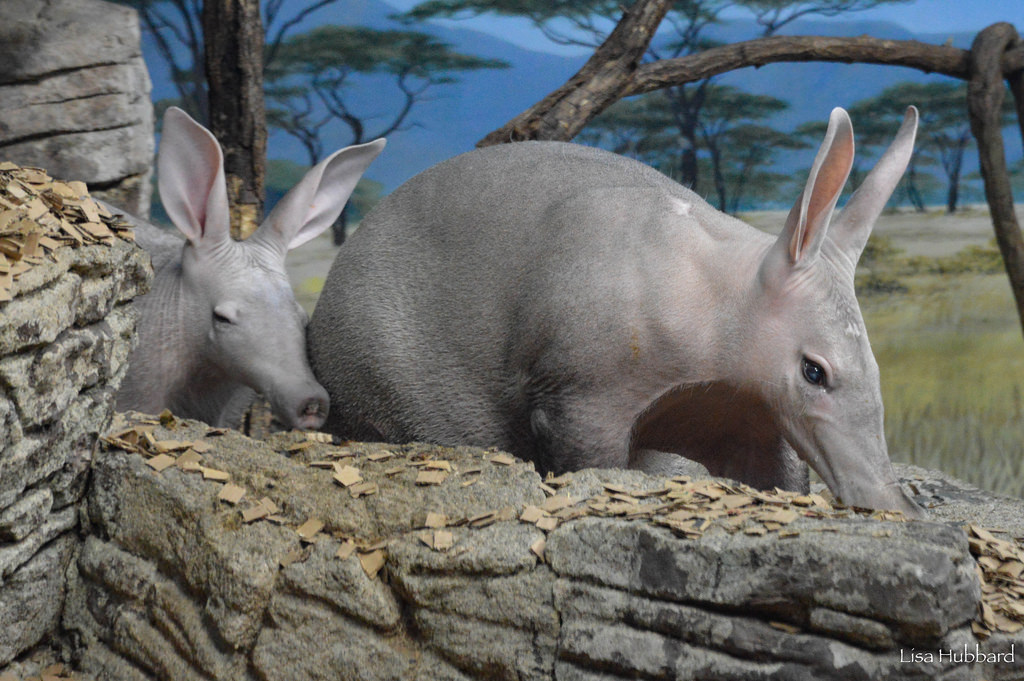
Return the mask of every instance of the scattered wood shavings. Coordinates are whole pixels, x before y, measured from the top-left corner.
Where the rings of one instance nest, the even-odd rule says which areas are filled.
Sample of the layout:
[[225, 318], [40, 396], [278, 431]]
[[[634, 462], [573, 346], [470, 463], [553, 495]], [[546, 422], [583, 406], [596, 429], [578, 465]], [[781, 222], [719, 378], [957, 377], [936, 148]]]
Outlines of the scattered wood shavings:
[[232, 505], [236, 505], [244, 496], [246, 492], [245, 488], [229, 483], [223, 486], [220, 491], [217, 498]]
[[349, 539], [341, 543], [335, 555], [335, 557], [341, 560], [345, 560], [355, 553], [356, 547], [354, 540]]
[[282, 557], [279, 561], [279, 563], [282, 568], [286, 568], [291, 565], [298, 562], [303, 562], [309, 558], [309, 554], [302, 546], [291, 550]]
[[445, 530], [435, 530], [431, 531], [418, 532], [417, 536], [421, 542], [431, 549], [442, 552], [449, 550], [454, 546], [455, 540], [452, 532]]
[[415, 482], [418, 485], [440, 485], [447, 479], [448, 473], [443, 470], [421, 470], [417, 475]]
[[379, 493], [379, 487], [377, 483], [373, 482], [361, 482], [350, 486], [348, 489], [353, 498], [357, 498], [374, 494]]
[[374, 579], [386, 563], [386, 556], [385, 551], [381, 549], [377, 549], [366, 553], [359, 553], [358, 557], [363, 570], [370, 579]]
[[250, 523], [268, 516], [269, 512], [262, 504], [258, 503], [242, 511], [242, 518], [245, 523]]
[[158, 454], [158, 455], [146, 460], [146, 464], [158, 472], [162, 472], [168, 468], [175, 465], [176, 461], [175, 457], [165, 454]]
[[448, 523], [447, 516], [443, 514], [434, 512], [428, 512], [420, 526], [423, 527], [433, 529], [438, 529], [446, 527]]
[[225, 482], [231, 479], [230, 473], [221, 470], [203, 466], [200, 466], [200, 470], [204, 478], [204, 479]]
[[4, 161], [0, 166], [0, 303], [13, 299], [13, 283], [27, 270], [46, 261], [57, 262], [55, 251], [64, 246], [77, 247], [94, 244], [113, 244], [116, 239], [134, 241], [132, 226], [112, 214], [89, 197], [85, 184], [81, 182], [63, 182], [52, 179], [43, 169], [20, 166]]
[[543, 537], [541, 537], [529, 546], [531, 552], [534, 553], [542, 562], [544, 559], [544, 554], [546, 546], [546, 539]]
[[193, 449], [189, 449], [177, 457], [176, 464], [178, 468], [188, 471], [201, 471], [201, 462], [202, 458], [200, 454]]
[[332, 478], [344, 487], [350, 487], [362, 481], [361, 472], [356, 468], [349, 465], [342, 465], [334, 463], [335, 472]]
[[304, 431], [304, 436], [308, 441], [329, 444], [333, 443], [333, 436], [328, 433], [316, 431]]
[[509, 466], [515, 463], [516, 459], [510, 455], [505, 453], [499, 453], [486, 457], [486, 460], [495, 464]]
[[309, 542], [313, 542], [324, 526], [324, 522], [315, 517], [311, 517], [304, 523], [297, 528], [296, 531], [302, 541]]
[[547, 498], [540, 506], [541, 509], [549, 513], [553, 513], [561, 509], [574, 504], [575, 502], [567, 495], [557, 495]]
[[453, 469], [450, 461], [444, 460], [435, 460], [431, 459], [425, 461], [421, 464], [425, 469], [447, 471], [452, 471]]
[[274, 502], [267, 497], [262, 497], [256, 504], [242, 511], [242, 517], [244, 522], [249, 523], [277, 514], [280, 510]]
[[531, 505], [527, 505], [523, 510], [519, 517], [520, 521], [532, 524], [534, 524], [542, 518], [548, 515], [547, 512], [536, 506]]
[[978, 614], [971, 628], [979, 638], [986, 638], [996, 632], [1014, 634], [1024, 629], [1024, 549], [1024, 539], [1010, 537], [1002, 538], [996, 536], [997, 531], [971, 524], [966, 527], [969, 547], [977, 562], [977, 573], [981, 584], [982, 596]]

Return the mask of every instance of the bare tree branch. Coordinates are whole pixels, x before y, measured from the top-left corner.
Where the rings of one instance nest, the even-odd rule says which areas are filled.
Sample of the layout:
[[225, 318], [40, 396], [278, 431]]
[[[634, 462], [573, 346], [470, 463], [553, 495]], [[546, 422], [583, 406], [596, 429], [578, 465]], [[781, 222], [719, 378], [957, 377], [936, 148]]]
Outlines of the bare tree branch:
[[555, 92], [479, 142], [477, 146], [486, 146], [514, 140], [537, 139], [571, 139], [588, 120], [621, 97], [630, 77], [646, 51], [657, 28], [672, 4], [671, 0], [638, 0], [624, 15], [612, 33], [576, 75]]
[[[737, 69], [752, 66], [758, 67], [769, 63], [822, 61], [852, 63], [869, 63], [904, 66], [930, 73], [938, 73], [966, 80], [969, 74], [969, 52], [952, 46], [934, 45], [917, 41], [887, 40], [865, 37], [832, 37], [810, 36], [788, 37], [774, 36], [712, 48], [693, 55], [646, 64], [639, 67], [622, 96], [642, 94], [680, 83], [691, 82]], [[1002, 74], [1009, 74], [1024, 67], [1024, 47], [1018, 46], [1002, 54]]]

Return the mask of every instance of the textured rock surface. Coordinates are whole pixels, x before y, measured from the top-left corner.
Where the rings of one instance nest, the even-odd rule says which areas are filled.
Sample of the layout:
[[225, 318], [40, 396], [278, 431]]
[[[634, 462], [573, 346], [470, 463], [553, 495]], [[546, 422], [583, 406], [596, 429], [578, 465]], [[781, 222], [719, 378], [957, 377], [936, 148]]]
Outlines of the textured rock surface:
[[[542, 679], [709, 678], [806, 679], [1011, 679], [1024, 673], [1024, 635], [998, 634], [978, 644], [970, 628], [978, 612], [979, 587], [966, 535], [956, 503], [978, 492], [910, 470], [938, 521], [904, 523], [845, 512], [809, 513], [764, 533], [728, 532], [717, 521], [702, 533], [686, 535], [617, 506], [617, 517], [575, 513], [583, 500], [622, 489], [638, 492], [636, 503], [658, 503], [666, 482], [634, 471], [584, 471], [570, 475], [551, 498], [528, 463], [491, 461], [492, 453], [466, 448], [309, 443], [293, 432], [258, 443], [233, 432], [212, 435], [202, 424], [178, 423], [173, 431], [153, 426], [152, 439], [183, 459], [158, 474], [143, 455], [106, 446], [94, 462], [85, 547], [73, 567], [63, 624], [83, 672], [103, 679]], [[547, 530], [518, 519], [523, 510], [567, 495], [573, 502], [556, 528]], [[1014, 644], [1016, 663], [966, 664], [937, 659], [940, 650], [1005, 652]], [[226, 472], [245, 495], [236, 505], [217, 498], [227, 490], [216, 471]], [[990, 510], [1024, 515], [1022, 502], [998, 498]], [[972, 521], [990, 525], [985, 505], [964, 502]], [[297, 530], [312, 518], [324, 526], [308, 543]], [[900, 661], [929, 650], [934, 660]], [[197, 439], [204, 442], [200, 452], [181, 453]], [[244, 512], [268, 516], [247, 523]]]
[[125, 6], [99, 0], [4, 0], [0, 5], [0, 133], [0, 159], [45, 168], [56, 178], [86, 180], [94, 194], [137, 215], [148, 216], [154, 128], [148, 73], [141, 55], [139, 22], [135, 11]]
[[57, 262], [42, 262], [26, 272], [14, 283], [14, 300], [0, 304], [0, 623], [0, 668], [56, 629], [65, 595], [65, 573], [81, 542], [76, 532], [78, 506], [85, 489], [91, 457], [99, 433], [108, 425], [116, 388], [123, 376], [134, 329], [134, 313], [128, 304], [148, 283], [148, 258], [134, 246], [118, 239], [112, 246], [100, 245], [56, 250]]

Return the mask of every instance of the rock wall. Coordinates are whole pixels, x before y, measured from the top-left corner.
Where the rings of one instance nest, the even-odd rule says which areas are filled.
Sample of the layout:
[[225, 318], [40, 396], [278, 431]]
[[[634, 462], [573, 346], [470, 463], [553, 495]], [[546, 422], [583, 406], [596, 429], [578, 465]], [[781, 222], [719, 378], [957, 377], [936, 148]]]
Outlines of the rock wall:
[[138, 216], [148, 217], [151, 191], [150, 179], [154, 147], [153, 109], [149, 98], [151, 83], [141, 54], [138, 14], [128, 7], [100, 0], [3, 0], [0, 4], [0, 159], [45, 168], [56, 177], [86, 181], [94, 194]]
[[[934, 508], [930, 522], [903, 522], [895, 515], [859, 513], [834, 506], [822, 495], [765, 494], [723, 481], [665, 480], [633, 471], [582, 471], [543, 483], [530, 465], [492, 451], [410, 445], [329, 444], [292, 432], [257, 441], [197, 423], [143, 419], [120, 424], [94, 462], [85, 546], [72, 571], [63, 627], [72, 637], [78, 667], [99, 679], [418, 679], [429, 680], [798, 679], [1020, 679], [1024, 673], [1024, 637], [1017, 623], [1002, 619], [1003, 632], [986, 632], [976, 554], [991, 540], [1010, 564], [1020, 553], [1024, 502], [996, 498], [921, 471], [909, 472], [920, 498]], [[974, 522], [1017, 518], [1010, 534], [968, 536], [958, 521], [966, 509]], [[956, 660], [966, 650], [987, 656], [981, 663]], [[997, 603], [990, 584], [984, 587], [986, 603]]]
[[[52, 187], [11, 180], [9, 172], [0, 172], [0, 500], [0, 668], [57, 628], [66, 592], [65, 573], [82, 541], [75, 529], [98, 433], [107, 426], [112, 412], [114, 391], [122, 378], [135, 327], [134, 311], [126, 304], [148, 284], [148, 258], [132, 244], [108, 233], [107, 243], [82, 244], [74, 248], [41, 227], [40, 222], [61, 225], [60, 218], [45, 206], [67, 200], [64, 225], [76, 219], [70, 206], [85, 203], [66, 195], [62, 200]], [[34, 172], [30, 176], [43, 182], [44, 176]]]

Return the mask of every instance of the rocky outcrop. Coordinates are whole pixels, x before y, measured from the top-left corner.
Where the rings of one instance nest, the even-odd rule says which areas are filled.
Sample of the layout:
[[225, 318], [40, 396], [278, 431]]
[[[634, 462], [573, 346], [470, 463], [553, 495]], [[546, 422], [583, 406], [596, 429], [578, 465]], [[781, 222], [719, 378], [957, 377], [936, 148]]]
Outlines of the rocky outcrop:
[[[75, 531], [93, 450], [99, 434], [109, 423], [115, 390], [123, 374], [134, 331], [135, 315], [127, 303], [148, 284], [149, 261], [138, 248], [107, 231], [109, 243], [82, 244], [74, 248], [41, 229], [39, 222], [61, 225], [59, 216], [45, 207], [67, 199], [65, 225], [77, 219], [71, 213], [86, 202], [56, 193], [43, 174], [31, 172], [38, 185], [14, 179], [6, 170], [0, 173], [0, 410], [0, 668], [56, 629], [66, 593], [65, 574], [82, 541]], [[59, 190], [73, 195], [68, 186]]]
[[[907, 471], [934, 519], [920, 523], [833, 507], [823, 495], [762, 494], [728, 482], [654, 478], [635, 471], [582, 471], [543, 483], [530, 465], [495, 452], [466, 448], [356, 444], [332, 445], [292, 432], [257, 441], [200, 424], [163, 419], [123, 423], [94, 461], [85, 546], [72, 568], [63, 626], [71, 635], [80, 668], [100, 679], [551, 679], [606, 680], [631, 678], [814, 679], [1019, 679], [1024, 666], [1024, 633], [999, 632], [982, 639], [981, 588], [975, 555], [980, 540], [960, 527], [966, 509], [973, 523], [989, 523], [972, 498], [985, 496], [992, 511], [1023, 519], [1024, 503], [983, 494], [944, 478]], [[1013, 534], [985, 535], [1019, 553]], [[986, 656], [982, 662], [962, 662], [965, 651]]]
[[86, 181], [94, 194], [136, 215], [148, 216], [154, 128], [149, 76], [141, 54], [139, 21], [134, 9], [101, 0], [4, 0], [0, 5], [0, 129], [0, 159], [45, 168], [56, 177]]

